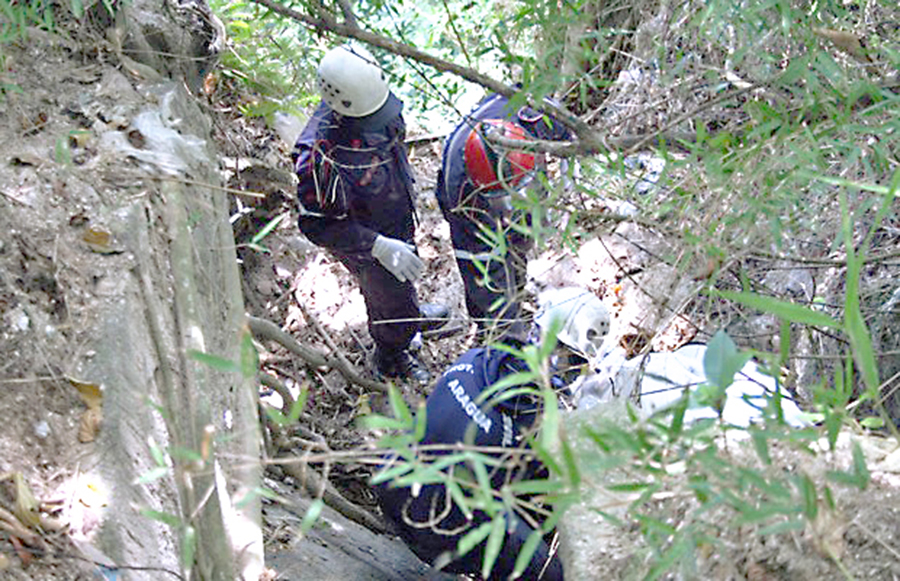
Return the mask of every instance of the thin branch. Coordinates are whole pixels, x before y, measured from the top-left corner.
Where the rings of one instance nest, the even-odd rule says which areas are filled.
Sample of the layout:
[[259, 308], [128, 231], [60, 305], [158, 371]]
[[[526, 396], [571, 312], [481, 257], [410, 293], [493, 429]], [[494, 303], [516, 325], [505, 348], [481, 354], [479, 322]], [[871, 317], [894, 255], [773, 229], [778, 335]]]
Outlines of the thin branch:
[[[359, 28], [340, 23], [330, 14], [320, 13], [315, 17], [283, 6], [272, 0], [251, 0], [281, 15], [317, 30], [325, 29], [339, 36], [355, 39], [405, 58], [410, 58], [433, 68], [438, 71], [451, 73], [510, 99], [517, 94], [517, 90], [509, 85], [473, 69], [456, 64], [433, 56], [416, 48]], [[547, 102], [535, 103], [533, 99], [526, 95], [527, 102], [538, 109], [543, 109], [575, 132], [581, 143], [580, 153], [600, 152], [604, 150], [602, 138], [594, 129], [563, 108]]]
[[267, 339], [272, 340], [280, 344], [292, 353], [299, 356], [308, 364], [314, 367], [329, 367], [326, 355], [316, 350], [303, 345], [298, 342], [272, 322], [255, 317], [248, 317], [248, 324], [251, 331], [258, 339]]
[[316, 317], [302, 304], [297, 303], [305, 319], [314, 326], [320, 337], [324, 340], [334, 356], [343, 364], [352, 369], [352, 365], [334, 341], [330, 335]]
[[355, 14], [354, 14], [350, 0], [336, 0], [342, 12], [344, 19], [345, 24], [353, 28], [358, 28], [358, 23]]
[[282, 398], [281, 412], [286, 415], [289, 415], [295, 401], [288, 387], [282, 383], [279, 379], [269, 373], [261, 372], [259, 376], [260, 383], [276, 392]]
[[[383, 522], [369, 512], [354, 504], [342, 496], [338, 490], [325, 478], [320, 475], [305, 462], [300, 463], [296, 462], [286, 463], [275, 462], [288, 474], [307, 490], [309, 494], [315, 498], [320, 498], [329, 506], [347, 518], [378, 533], [384, 533], [386, 528]], [[288, 441], [280, 430], [275, 430], [275, 444], [279, 449], [290, 453], [291, 447]], [[331, 451], [326, 449], [326, 455], [330, 455]]]
[[442, 0], [443, 6], [448, 17], [450, 27], [456, 37], [463, 55], [468, 65], [471, 67], [471, 59], [465, 47], [465, 43], [455, 24], [455, 18], [453, 14], [450, 10], [446, 0]]
[[334, 354], [324, 354], [315, 349], [302, 345], [272, 322], [255, 317], [248, 317], [248, 324], [252, 333], [259, 339], [266, 339], [274, 341], [280, 344], [292, 353], [302, 358], [305, 362], [313, 367], [323, 367], [335, 369], [349, 382], [370, 390], [378, 390], [386, 393], [390, 389], [386, 384], [362, 377], [356, 369], [347, 361]]
[[[749, 254], [750, 256], [763, 259], [784, 261], [802, 264], [824, 266], [845, 267], [847, 263], [846, 259], [823, 259], [807, 258], [799, 256], [787, 255], [777, 255], [763, 251], [756, 251]], [[869, 264], [883, 262], [900, 257], [900, 251], [894, 251], [880, 254], [875, 256], [864, 256], [864, 263]]]

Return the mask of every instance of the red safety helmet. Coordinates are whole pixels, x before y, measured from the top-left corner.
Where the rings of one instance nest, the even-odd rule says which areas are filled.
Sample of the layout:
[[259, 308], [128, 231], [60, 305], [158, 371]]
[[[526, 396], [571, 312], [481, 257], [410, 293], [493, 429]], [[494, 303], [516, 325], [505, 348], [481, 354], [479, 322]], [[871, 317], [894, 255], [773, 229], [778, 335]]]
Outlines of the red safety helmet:
[[520, 182], [523, 177], [534, 169], [536, 160], [533, 153], [520, 150], [511, 150], [496, 143], [490, 143], [484, 136], [496, 131], [498, 136], [508, 139], [527, 141], [528, 138], [523, 128], [509, 121], [496, 119], [480, 121], [470, 132], [465, 144], [464, 155], [467, 175], [477, 187], [490, 190], [502, 188], [504, 184], [514, 186]]

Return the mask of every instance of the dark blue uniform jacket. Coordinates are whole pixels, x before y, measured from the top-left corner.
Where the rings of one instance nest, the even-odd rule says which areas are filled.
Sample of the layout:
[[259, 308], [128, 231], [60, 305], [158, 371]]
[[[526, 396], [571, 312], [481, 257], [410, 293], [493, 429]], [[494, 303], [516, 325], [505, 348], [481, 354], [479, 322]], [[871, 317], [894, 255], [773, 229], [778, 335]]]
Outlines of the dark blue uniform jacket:
[[[538, 409], [534, 401], [520, 397], [489, 407], [484, 403], [476, 403], [481, 393], [504, 376], [525, 369], [525, 363], [510, 354], [495, 349], [477, 348], [467, 352], [443, 374], [426, 403], [427, 426], [422, 444], [451, 444], [459, 442], [481, 446], [513, 448], [519, 446], [523, 432], [532, 426]], [[404, 540], [416, 554], [426, 562], [433, 562], [441, 553], [453, 552], [459, 539], [473, 528], [489, 520], [486, 514], [476, 511], [470, 522], [447, 495], [444, 487], [439, 484], [424, 485], [415, 498], [410, 489], [393, 487], [388, 483], [378, 487], [379, 499], [385, 515], [395, 526]], [[513, 570], [517, 554], [533, 529], [518, 516], [507, 515], [508, 535], [490, 579], [505, 579]], [[543, 541], [522, 579], [562, 580], [562, 567], [557, 556], [553, 557], [543, 577], [538, 576], [549, 557], [549, 548]], [[535, 478], [544, 470], [539, 462], [533, 461], [512, 469], [496, 468], [490, 478], [495, 489], [510, 480]], [[444, 571], [478, 576], [484, 553], [484, 542], [468, 554], [451, 562]]]
[[402, 103], [391, 93], [388, 102], [378, 112], [363, 118], [341, 117], [323, 103], [317, 109], [296, 142], [293, 154], [295, 171], [299, 177], [298, 196], [300, 207], [299, 228], [312, 242], [345, 256], [369, 255], [377, 234], [411, 242], [414, 232], [414, 197], [413, 180], [405, 149], [405, 125], [402, 115]]

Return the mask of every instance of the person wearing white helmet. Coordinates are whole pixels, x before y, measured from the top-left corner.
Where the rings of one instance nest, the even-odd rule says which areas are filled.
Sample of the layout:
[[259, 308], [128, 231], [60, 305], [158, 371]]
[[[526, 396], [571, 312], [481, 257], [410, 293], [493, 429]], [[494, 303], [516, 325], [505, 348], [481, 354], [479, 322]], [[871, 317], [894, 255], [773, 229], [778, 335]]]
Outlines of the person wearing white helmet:
[[419, 305], [414, 283], [425, 268], [414, 247], [414, 182], [405, 147], [405, 124], [402, 114], [403, 103], [390, 91], [383, 71], [369, 51], [353, 43], [331, 49], [323, 58], [317, 70], [317, 82], [322, 101], [298, 138], [292, 156], [298, 178], [299, 228], [311, 242], [327, 249], [357, 277], [367, 306], [370, 334], [375, 342], [374, 365], [377, 376], [410, 379], [423, 383], [431, 378], [407, 348], [424, 321], [439, 322], [447, 316], [448, 308], [437, 305]]
[[538, 298], [540, 309], [535, 316], [536, 326], [544, 333], [555, 327], [558, 340], [586, 360], [591, 360], [598, 354], [610, 328], [610, 319], [608, 310], [598, 297], [589, 291], [575, 287], [564, 287], [543, 291]]

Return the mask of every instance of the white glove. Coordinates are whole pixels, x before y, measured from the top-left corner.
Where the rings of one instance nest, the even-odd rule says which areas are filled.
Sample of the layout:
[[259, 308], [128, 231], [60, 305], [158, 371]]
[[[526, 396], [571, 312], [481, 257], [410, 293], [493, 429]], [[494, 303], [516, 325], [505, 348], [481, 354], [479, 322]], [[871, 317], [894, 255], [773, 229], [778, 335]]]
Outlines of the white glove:
[[415, 254], [413, 246], [397, 239], [378, 235], [375, 240], [371, 253], [383, 266], [401, 282], [416, 280], [420, 275], [424, 265], [420, 258]]

